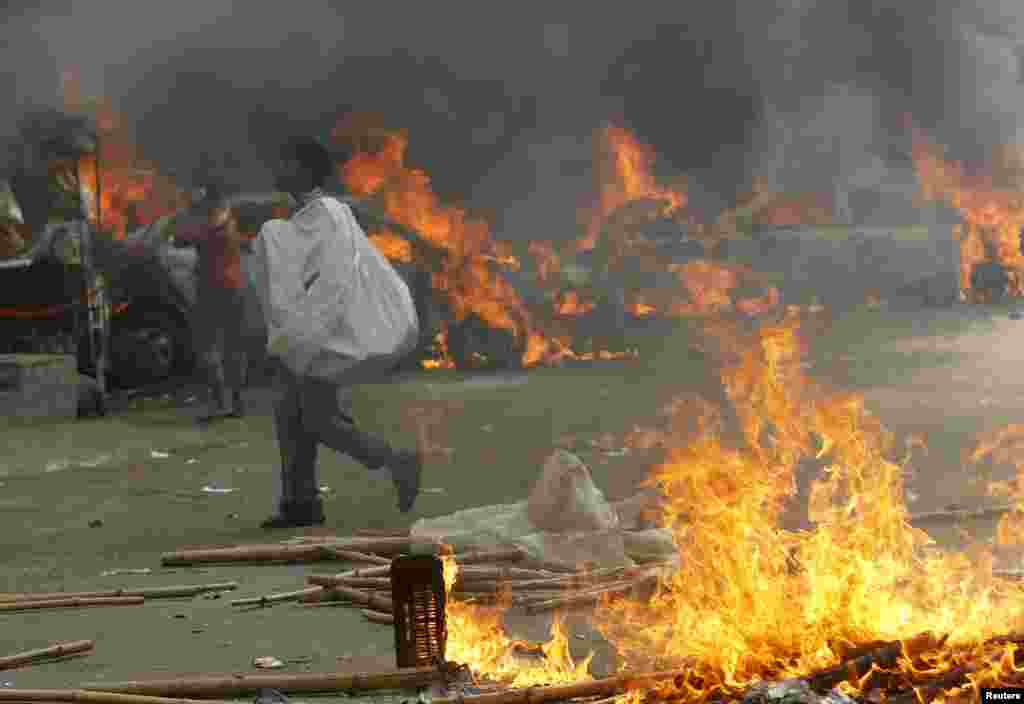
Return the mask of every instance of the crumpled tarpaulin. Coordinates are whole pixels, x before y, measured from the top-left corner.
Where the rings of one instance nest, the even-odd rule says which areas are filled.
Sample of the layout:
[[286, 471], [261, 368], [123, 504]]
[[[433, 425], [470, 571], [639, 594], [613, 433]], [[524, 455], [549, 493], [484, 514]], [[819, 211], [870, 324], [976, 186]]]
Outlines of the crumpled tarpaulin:
[[439, 540], [459, 551], [483, 550], [514, 546], [521, 548], [534, 559], [573, 563], [590, 562], [602, 567], [632, 566], [637, 563], [672, 561], [678, 552], [671, 530], [664, 528], [644, 528], [640, 522], [637, 507], [649, 499], [641, 495], [611, 505], [593, 481], [588, 468], [577, 456], [559, 449], [546, 461], [541, 476], [527, 500], [516, 503], [472, 508], [441, 517], [421, 519], [412, 526], [413, 551], [431, 551]]

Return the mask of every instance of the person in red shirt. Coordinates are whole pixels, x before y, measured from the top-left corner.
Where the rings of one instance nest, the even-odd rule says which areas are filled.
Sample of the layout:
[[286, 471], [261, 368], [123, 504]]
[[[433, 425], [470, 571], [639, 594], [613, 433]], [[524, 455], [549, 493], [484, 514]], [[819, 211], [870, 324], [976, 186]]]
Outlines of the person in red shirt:
[[197, 347], [208, 374], [209, 390], [209, 410], [199, 418], [202, 423], [225, 417], [240, 417], [245, 414], [242, 391], [246, 380], [247, 360], [245, 345], [245, 280], [242, 267], [242, 238], [230, 209], [224, 205], [219, 189], [209, 185], [202, 199], [194, 209], [194, 216], [176, 227], [175, 239], [178, 244], [194, 244], [198, 251], [197, 282], [197, 299], [195, 325]]

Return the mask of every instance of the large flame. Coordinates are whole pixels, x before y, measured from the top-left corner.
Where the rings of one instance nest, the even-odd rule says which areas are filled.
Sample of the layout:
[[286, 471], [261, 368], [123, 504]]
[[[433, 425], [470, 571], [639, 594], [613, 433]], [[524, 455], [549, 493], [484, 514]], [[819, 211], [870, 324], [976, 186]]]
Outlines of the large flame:
[[448, 633], [446, 656], [448, 660], [469, 666], [475, 675], [506, 683], [517, 688], [542, 684], [565, 684], [590, 679], [589, 670], [592, 654], [576, 664], [570, 652], [568, 634], [557, 616], [552, 623], [550, 640], [542, 645], [540, 657], [523, 656], [519, 651], [524, 642], [508, 638], [502, 623], [503, 607], [482, 606], [455, 599], [451, 593], [459, 572], [455, 557], [448, 555], [443, 557], [444, 577], [448, 599], [446, 618]]
[[961, 290], [966, 293], [972, 290], [972, 274], [977, 264], [995, 260], [1011, 270], [1009, 293], [1024, 295], [1024, 278], [1020, 275], [1024, 267], [1024, 256], [1021, 252], [1020, 236], [1024, 221], [1024, 165], [1018, 152], [1008, 149], [995, 152], [986, 172], [971, 171], [962, 163], [946, 159], [943, 149], [930, 140], [920, 129], [913, 130], [913, 156], [922, 196], [928, 201], [943, 201], [958, 211], [964, 223], [953, 232], [960, 244]]
[[[932, 550], [927, 535], [910, 525], [903, 497], [903, 466], [891, 458], [891, 439], [855, 394], [824, 393], [801, 375], [798, 324], [792, 320], [766, 327], [746, 339], [738, 330], [731, 333], [739, 357], [724, 368], [723, 381], [735, 406], [742, 442], [733, 442], [722, 432], [723, 424], [709, 405], [679, 404], [669, 415], [685, 414], [685, 432], [661, 437], [668, 456], [648, 480], [664, 492], [665, 525], [675, 526], [681, 566], [650, 602], [609, 602], [594, 618], [631, 667], [696, 665], [682, 695], [683, 701], [703, 701], [715, 692], [736, 692], [759, 680], [801, 675], [836, 662], [844, 645], [909, 638], [925, 631], [950, 635], [949, 646], [938, 659], [976, 648], [987, 638], [1024, 624], [1024, 587], [993, 576], [991, 553], [947, 554]], [[780, 513], [794, 490], [796, 464], [815, 457], [824, 465], [823, 476], [812, 486], [809, 511], [814, 527], [802, 533], [780, 529]], [[633, 437], [651, 445], [651, 433], [636, 433]]]
[[596, 154], [595, 162], [599, 183], [597, 202], [588, 215], [585, 235], [576, 243], [579, 250], [591, 249], [595, 246], [603, 226], [608, 217], [618, 209], [632, 201], [647, 200], [659, 201], [663, 204], [658, 212], [662, 215], [671, 215], [685, 208], [687, 201], [685, 189], [668, 187], [658, 184], [653, 172], [655, 154], [651, 148], [637, 140], [631, 131], [619, 126], [609, 124], [602, 128], [595, 143]]
[[[477, 315], [491, 327], [511, 331], [526, 342], [522, 363], [527, 366], [560, 358], [566, 351], [562, 345], [545, 337], [535, 326], [527, 310], [510, 284], [496, 271], [495, 263], [508, 255], [492, 241], [487, 223], [472, 217], [463, 209], [442, 204], [434, 192], [429, 176], [423, 171], [405, 165], [406, 133], [377, 131], [372, 150], [360, 151], [345, 164], [340, 175], [347, 188], [356, 195], [378, 198], [388, 216], [398, 224], [418, 232], [430, 243], [444, 251], [446, 256], [434, 276], [434, 286], [446, 295], [456, 321], [460, 321], [472, 314]], [[339, 125], [334, 136], [339, 139], [351, 139], [351, 125]]]
[[[154, 166], [144, 160], [129, 138], [124, 122], [107, 101], [100, 99], [85, 100], [80, 84], [74, 72], [65, 70], [62, 79], [65, 109], [70, 112], [91, 114], [99, 130], [99, 178], [101, 227], [121, 239], [130, 228], [147, 224], [185, 205], [184, 195], [170, 179], [160, 174]], [[79, 165], [81, 184], [90, 218], [96, 219], [97, 159], [94, 155], [82, 159]]]

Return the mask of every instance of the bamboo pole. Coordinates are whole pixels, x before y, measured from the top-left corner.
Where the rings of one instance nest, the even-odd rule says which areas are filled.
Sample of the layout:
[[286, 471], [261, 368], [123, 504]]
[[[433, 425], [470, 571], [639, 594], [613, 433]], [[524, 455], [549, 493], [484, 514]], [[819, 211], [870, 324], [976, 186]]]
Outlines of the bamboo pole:
[[368, 529], [364, 528], [355, 530], [353, 535], [361, 537], [410, 537], [410, 529], [397, 529], [393, 530], [387, 529]]
[[368, 621], [381, 624], [394, 624], [394, 616], [390, 613], [376, 611], [368, 609], [363, 609], [362, 612], [364, 618]]
[[942, 646], [948, 637], [936, 637], [932, 632], [923, 632], [905, 641], [896, 641], [885, 644], [866, 653], [844, 661], [837, 665], [811, 674], [803, 678], [811, 689], [819, 693], [827, 692], [843, 681], [855, 682], [863, 677], [873, 668], [890, 669], [896, 666], [899, 659], [905, 655], [914, 658], [925, 652]]
[[393, 612], [393, 601], [389, 598], [373, 594], [360, 590], [342, 586], [325, 589], [319, 601], [346, 600], [371, 609], [387, 613]]
[[632, 690], [646, 688], [656, 682], [685, 676], [686, 671], [669, 671], [665, 672], [626, 675], [563, 686], [532, 687], [477, 695], [454, 697], [436, 698], [432, 700], [432, 704], [541, 704], [584, 697], [606, 697]]
[[367, 563], [378, 565], [388, 565], [392, 564], [390, 559], [373, 554], [337, 549], [324, 545], [323, 549], [329, 554], [337, 559], [350, 562]]
[[113, 590], [84, 592], [19, 593], [10, 593], [0, 594], [0, 603], [22, 601], [38, 601], [68, 599], [112, 598], [117, 597], [143, 597], [147, 599], [171, 598], [195, 596], [204, 593], [235, 590], [240, 585], [236, 582], [219, 583], [196, 585], [185, 585], [136, 589], [122, 588]]
[[311, 543], [294, 545], [266, 544], [190, 550], [181, 550], [163, 554], [160, 562], [165, 566], [184, 566], [198, 564], [244, 562], [314, 562], [334, 557], [323, 548], [369, 553], [393, 555], [410, 552], [410, 539], [401, 537], [383, 537], [379, 538], [355, 538], [328, 544]]
[[546, 600], [532, 600], [519, 602], [531, 613], [537, 613], [567, 607], [585, 606], [598, 604], [602, 597], [626, 594], [650, 584], [657, 584], [658, 575], [648, 575], [626, 581], [617, 582], [594, 589], [576, 592]]
[[427, 685], [455, 671], [456, 665], [450, 664], [443, 668], [413, 668], [374, 673], [314, 673], [292, 674], [234, 674], [172, 679], [110, 683], [86, 683], [82, 689], [166, 697], [188, 697], [201, 698], [250, 696], [265, 688], [275, 689], [283, 693], [308, 693], [412, 689]]
[[922, 524], [947, 521], [954, 522], [964, 520], [999, 517], [1014, 510], [1014, 505], [1010, 504], [977, 509], [951, 509], [925, 512], [909, 515], [910, 524]]
[[57, 608], [73, 608], [103, 606], [116, 606], [139, 605], [144, 603], [145, 598], [140, 596], [130, 596], [126, 597], [79, 598], [59, 599], [52, 599], [32, 601], [17, 601], [0, 603], [0, 611], [10, 611], [33, 610]]
[[454, 557], [458, 565], [465, 565], [485, 563], [516, 562], [523, 561], [527, 557], [526, 552], [518, 548], [509, 548], [489, 551], [474, 551], [462, 553], [456, 553]]
[[90, 652], [94, 647], [94, 641], [88, 640], [63, 642], [43, 648], [0, 657], [0, 670], [11, 669], [45, 660]]
[[84, 704], [213, 704], [208, 700], [204, 701], [189, 699], [161, 697], [93, 690], [78, 689], [74, 690], [50, 690], [8, 689], [0, 689], [0, 702], [72, 702]]
[[314, 595], [323, 591], [323, 587], [315, 586], [289, 592], [270, 594], [257, 597], [239, 599], [231, 601], [231, 606], [242, 606], [269, 605], [283, 602], [300, 600], [304, 597]]

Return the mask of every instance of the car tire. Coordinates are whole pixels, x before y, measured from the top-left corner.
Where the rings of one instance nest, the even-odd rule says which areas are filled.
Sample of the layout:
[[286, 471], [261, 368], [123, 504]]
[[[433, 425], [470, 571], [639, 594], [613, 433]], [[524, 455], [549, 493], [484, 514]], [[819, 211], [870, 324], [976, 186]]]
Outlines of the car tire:
[[193, 360], [190, 326], [176, 312], [163, 309], [148, 309], [140, 308], [138, 312], [128, 314], [124, 319], [114, 321], [111, 337], [111, 375], [119, 386], [140, 386], [160, 382], [178, 374], [186, 373], [191, 367]]

